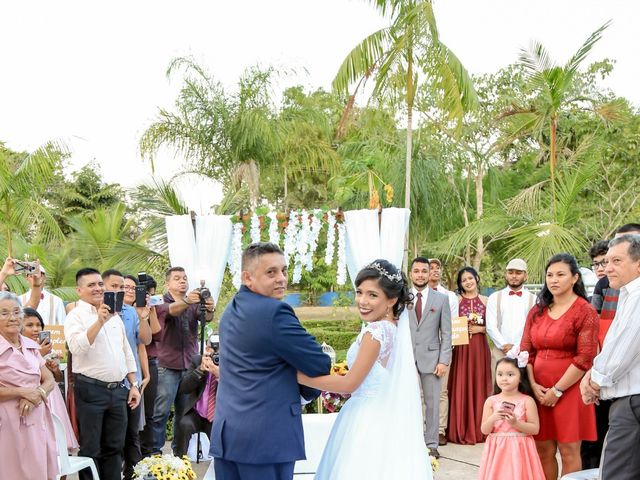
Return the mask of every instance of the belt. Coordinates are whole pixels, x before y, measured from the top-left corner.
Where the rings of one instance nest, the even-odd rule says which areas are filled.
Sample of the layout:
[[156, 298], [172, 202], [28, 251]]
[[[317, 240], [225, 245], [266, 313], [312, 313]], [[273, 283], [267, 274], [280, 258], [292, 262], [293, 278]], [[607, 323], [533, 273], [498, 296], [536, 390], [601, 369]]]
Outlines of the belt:
[[104, 387], [111, 390], [118, 388], [125, 388], [125, 384], [123, 380], [116, 382], [106, 382], [102, 381], [77, 373], [75, 375], [75, 379], [81, 381], [85, 383], [92, 384]]

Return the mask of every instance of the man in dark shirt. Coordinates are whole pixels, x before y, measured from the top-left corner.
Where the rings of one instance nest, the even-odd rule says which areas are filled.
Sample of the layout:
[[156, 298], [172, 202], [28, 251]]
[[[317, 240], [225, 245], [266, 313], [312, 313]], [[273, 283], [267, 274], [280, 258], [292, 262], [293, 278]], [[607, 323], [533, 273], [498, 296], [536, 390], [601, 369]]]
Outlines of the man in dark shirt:
[[[174, 432], [181, 419], [187, 399], [185, 394], [179, 394], [178, 389], [181, 379], [186, 373], [193, 357], [198, 351], [198, 338], [199, 328], [198, 319], [200, 296], [198, 289], [188, 293], [188, 278], [182, 267], [172, 267], [167, 271], [166, 278], [167, 292], [164, 297], [164, 304], [156, 306], [156, 311], [161, 328], [159, 338], [157, 355], [158, 361], [158, 385], [153, 417], [153, 454], [160, 454], [166, 439], [166, 425], [172, 404], [175, 404], [174, 423]], [[214, 309], [213, 300], [208, 298], [205, 309], [205, 321], [212, 321]], [[175, 436], [172, 448], [176, 452]]]

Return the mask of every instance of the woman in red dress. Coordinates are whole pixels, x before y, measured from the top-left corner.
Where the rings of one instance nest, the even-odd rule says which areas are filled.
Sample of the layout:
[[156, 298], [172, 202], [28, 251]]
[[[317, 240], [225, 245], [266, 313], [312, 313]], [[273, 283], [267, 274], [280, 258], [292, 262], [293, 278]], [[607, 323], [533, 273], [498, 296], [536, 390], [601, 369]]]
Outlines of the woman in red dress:
[[453, 350], [448, 386], [450, 405], [449, 415], [448, 440], [458, 444], [472, 444], [483, 442], [487, 437], [480, 431], [484, 404], [486, 399], [492, 392], [490, 365], [490, 352], [485, 332], [486, 297], [479, 295], [479, 285], [480, 279], [475, 269], [466, 266], [458, 272], [457, 278], [458, 292], [461, 296], [459, 302], [459, 315], [469, 318], [469, 345], [456, 346]]
[[538, 407], [540, 419], [540, 430], [536, 438], [536, 444], [547, 480], [556, 480], [559, 475], [555, 452], [559, 449], [562, 462], [562, 475], [581, 470], [580, 444], [582, 440], [596, 440], [595, 415], [593, 405], [585, 405], [582, 401], [579, 389], [579, 383], [585, 372], [591, 368], [593, 359], [597, 351], [598, 317], [596, 312], [586, 299], [586, 292], [575, 258], [568, 254], [559, 254], [552, 257], [546, 266], [545, 283], [536, 304], [529, 313], [525, 326], [520, 348], [529, 352], [528, 374]]

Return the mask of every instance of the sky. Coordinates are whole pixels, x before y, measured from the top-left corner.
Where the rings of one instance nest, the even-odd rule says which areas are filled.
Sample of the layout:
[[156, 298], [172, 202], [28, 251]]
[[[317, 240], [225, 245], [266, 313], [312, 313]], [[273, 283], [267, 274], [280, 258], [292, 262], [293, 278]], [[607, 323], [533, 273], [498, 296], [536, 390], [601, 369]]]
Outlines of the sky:
[[[138, 147], [140, 136], [154, 119], [160, 107], [171, 109], [180, 85], [179, 76], [169, 80], [165, 74], [170, 61], [177, 56], [191, 56], [227, 87], [232, 89], [245, 68], [256, 64], [285, 69], [289, 74], [281, 80], [283, 87], [300, 84], [312, 89], [328, 88], [343, 58], [362, 38], [388, 24], [366, 0], [213, 0], [153, 1], [19, 0], [0, 4], [0, 140], [14, 150], [32, 150], [50, 140], [62, 140], [71, 151], [71, 170], [93, 161], [100, 165], [104, 180], [131, 187], [151, 179], [150, 164], [141, 159]], [[611, 18], [613, 22], [587, 59], [587, 63], [605, 58], [616, 59], [614, 72], [604, 85], [639, 106], [640, 98], [636, 80], [640, 77], [640, 46], [637, 22], [640, 4], [629, 0], [536, 0], [434, 0], [434, 9], [442, 41], [454, 51], [471, 73], [490, 73], [517, 60], [519, 50], [535, 39], [543, 43], [557, 62], [563, 64], [594, 30]], [[211, 184], [184, 180], [181, 190], [186, 201], [196, 212], [217, 201], [220, 189]], [[168, 179], [185, 164], [169, 150], [161, 151], [156, 160], [156, 174]]]

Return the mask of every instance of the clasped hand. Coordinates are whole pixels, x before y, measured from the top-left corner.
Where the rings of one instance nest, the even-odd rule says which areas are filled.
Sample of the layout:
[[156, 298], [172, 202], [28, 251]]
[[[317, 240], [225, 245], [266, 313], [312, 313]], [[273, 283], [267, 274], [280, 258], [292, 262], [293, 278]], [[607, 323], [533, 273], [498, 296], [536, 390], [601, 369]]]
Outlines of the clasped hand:
[[491, 415], [489, 419], [493, 423], [501, 420], [505, 421], [511, 425], [516, 425], [517, 419], [514, 414], [508, 411], [501, 409], [499, 409]]
[[536, 399], [541, 405], [549, 407], [554, 407], [559, 399], [555, 394], [551, 387], [544, 387], [536, 383], [532, 385], [533, 392]]
[[591, 370], [589, 370], [582, 379], [580, 383], [580, 390], [583, 402], [587, 405], [594, 403], [599, 405], [600, 397], [600, 386], [591, 380]]

